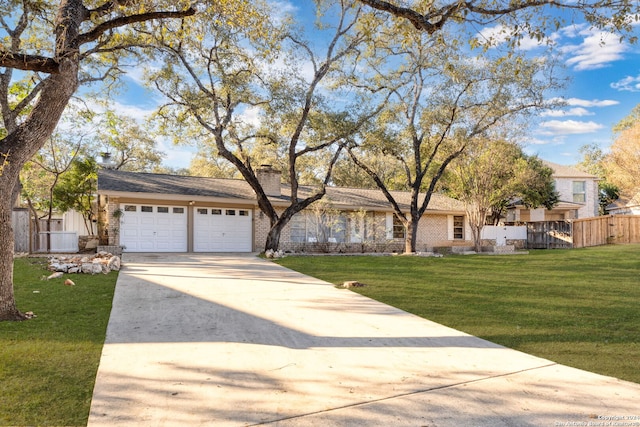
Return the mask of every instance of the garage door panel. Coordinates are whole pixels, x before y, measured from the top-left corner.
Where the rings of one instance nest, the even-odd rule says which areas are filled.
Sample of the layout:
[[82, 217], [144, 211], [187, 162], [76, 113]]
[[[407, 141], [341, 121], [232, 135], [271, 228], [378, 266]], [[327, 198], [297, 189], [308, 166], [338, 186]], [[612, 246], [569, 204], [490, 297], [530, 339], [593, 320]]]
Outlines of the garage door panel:
[[120, 227], [120, 239], [127, 252], [187, 252], [187, 222], [186, 207], [174, 207], [163, 205], [122, 204], [121, 208], [124, 214], [121, 218]]
[[250, 252], [252, 249], [252, 233], [251, 210], [235, 208], [199, 208], [194, 211], [194, 251], [199, 252]]

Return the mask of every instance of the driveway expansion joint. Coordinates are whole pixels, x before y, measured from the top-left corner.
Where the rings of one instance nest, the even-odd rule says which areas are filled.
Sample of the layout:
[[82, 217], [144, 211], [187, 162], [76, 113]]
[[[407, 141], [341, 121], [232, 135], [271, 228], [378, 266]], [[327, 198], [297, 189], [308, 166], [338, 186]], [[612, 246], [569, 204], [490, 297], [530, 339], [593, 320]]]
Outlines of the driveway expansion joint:
[[249, 424], [245, 427], [250, 427], [266, 425], [296, 419], [353, 408], [411, 396], [423, 394], [446, 389], [454, 388], [480, 382], [517, 375], [522, 373], [534, 371], [559, 365], [556, 362], [551, 363], [510, 372], [483, 377], [456, 383], [443, 385], [385, 397], [361, 402], [357, 402], [350, 404], [302, 414], [285, 417], [253, 424]]

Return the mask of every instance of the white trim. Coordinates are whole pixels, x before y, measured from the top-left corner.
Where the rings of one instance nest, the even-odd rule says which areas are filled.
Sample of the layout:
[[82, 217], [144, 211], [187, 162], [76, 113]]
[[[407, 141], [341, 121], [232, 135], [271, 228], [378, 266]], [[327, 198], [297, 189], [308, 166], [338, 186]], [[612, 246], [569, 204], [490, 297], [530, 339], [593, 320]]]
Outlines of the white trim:
[[392, 240], [393, 238], [393, 221], [394, 213], [386, 213], [385, 223], [386, 237], [387, 240]]

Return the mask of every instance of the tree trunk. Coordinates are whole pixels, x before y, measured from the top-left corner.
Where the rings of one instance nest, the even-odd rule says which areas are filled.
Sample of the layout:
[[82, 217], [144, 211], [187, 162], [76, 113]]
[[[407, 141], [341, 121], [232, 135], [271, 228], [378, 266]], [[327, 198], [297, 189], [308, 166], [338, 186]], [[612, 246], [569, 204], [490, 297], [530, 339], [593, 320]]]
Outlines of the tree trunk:
[[[80, 26], [90, 18], [89, 10], [85, 7], [82, 0], [59, 0], [54, 24], [55, 45], [55, 56], [48, 62], [57, 65], [52, 71], [45, 70], [37, 64], [29, 64], [32, 68], [22, 64], [24, 70], [39, 70], [51, 74], [42, 81], [37, 99], [27, 118], [16, 129], [8, 129], [8, 134], [0, 140], [0, 155], [5, 161], [0, 178], [0, 320], [14, 320], [22, 318], [15, 305], [13, 289], [13, 262], [14, 238], [11, 221], [11, 216], [13, 203], [7, 195], [12, 195], [23, 165], [37, 153], [54, 131], [63, 112], [78, 86], [78, 78], [80, 55], [80, 44], [93, 42], [102, 34], [115, 28], [129, 24], [117, 19], [110, 21], [113, 26], [101, 24], [92, 31], [84, 34], [84, 40], [80, 35]], [[160, 12], [127, 17], [133, 22], [140, 22], [163, 18], [178, 18], [193, 15], [196, 10], [191, 8], [181, 12]], [[107, 2], [105, 12], [117, 6], [118, 2]]]
[[480, 253], [482, 250], [482, 242], [481, 237], [483, 226], [483, 225], [479, 226], [476, 224], [471, 224], [470, 227], [472, 231], [472, 234], [474, 242], [474, 248], [475, 252]]
[[417, 231], [419, 222], [411, 220], [406, 225], [405, 251], [406, 254], [411, 254], [416, 252], [417, 238]]
[[265, 251], [270, 250], [277, 251], [279, 247], [279, 243], [281, 232], [284, 227], [285, 223], [277, 223], [277, 225], [272, 227], [269, 232], [267, 236], [265, 247]]
[[[60, 61], [60, 73], [49, 75], [44, 82], [38, 100], [26, 120], [16, 129], [0, 140], [0, 154], [6, 155], [8, 163], [0, 175], [0, 195], [12, 195], [19, 178], [19, 174], [24, 164], [36, 154], [53, 132], [62, 114], [78, 85], [78, 58], [71, 48], [72, 53]], [[13, 288], [13, 271], [14, 237], [11, 219], [13, 205], [11, 197], [0, 197], [0, 320], [22, 320], [26, 317], [20, 313], [16, 307]], [[81, 22], [67, 19], [63, 23], [75, 25], [76, 33]], [[65, 27], [62, 32], [70, 29]]]
[[[2, 286], [0, 286], [0, 321], [8, 321], [23, 320], [27, 318], [20, 312], [15, 305], [13, 284], [13, 267], [14, 245], [14, 235], [12, 225], [12, 212], [13, 204], [10, 197], [0, 197], [0, 278]], [[3, 191], [0, 192], [3, 194], [11, 194]], [[10, 286], [5, 286], [6, 282]]]
[[277, 251], [279, 248], [279, 244], [281, 233], [284, 228], [289, 222], [294, 215], [304, 209], [303, 205], [299, 203], [295, 203], [288, 208], [279, 216], [275, 215], [275, 210], [273, 210], [275, 216], [271, 218], [271, 228], [268, 233], [265, 245], [265, 251], [270, 250]]

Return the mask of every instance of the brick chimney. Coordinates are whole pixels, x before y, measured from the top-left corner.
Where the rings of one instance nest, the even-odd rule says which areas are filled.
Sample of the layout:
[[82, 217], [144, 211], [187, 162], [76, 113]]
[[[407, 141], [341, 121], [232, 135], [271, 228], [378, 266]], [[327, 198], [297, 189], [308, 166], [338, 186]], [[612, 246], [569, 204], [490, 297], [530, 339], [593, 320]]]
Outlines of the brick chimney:
[[266, 164], [260, 166], [257, 171], [257, 178], [267, 196], [281, 196], [281, 172], [275, 169], [270, 165]]

